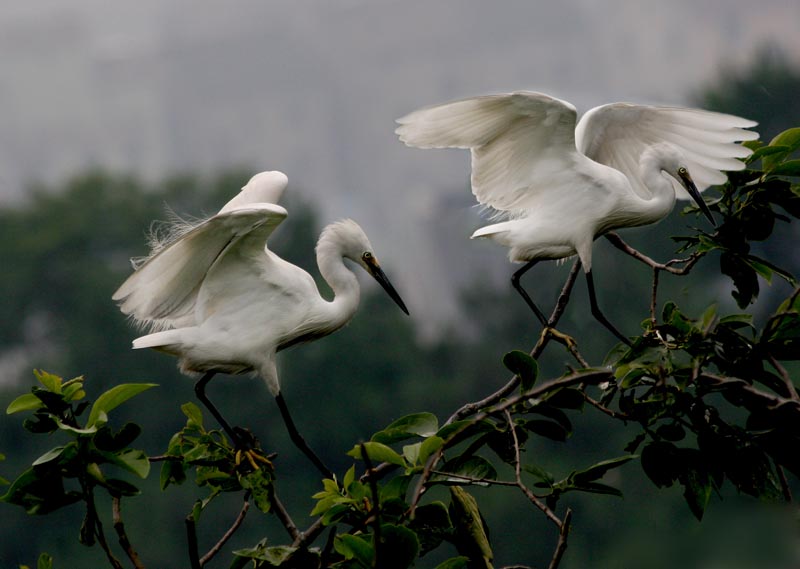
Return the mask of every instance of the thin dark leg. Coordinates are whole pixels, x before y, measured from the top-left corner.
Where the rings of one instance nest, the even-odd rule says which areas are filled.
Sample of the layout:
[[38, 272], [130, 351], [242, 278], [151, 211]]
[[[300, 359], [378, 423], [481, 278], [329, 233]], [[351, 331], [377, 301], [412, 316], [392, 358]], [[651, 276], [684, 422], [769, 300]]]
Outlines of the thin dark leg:
[[520, 269], [513, 273], [511, 280], [512, 285], [522, 297], [541, 322], [543, 326], [548, 327], [548, 322], [547, 318], [532, 300], [522, 286], [520, 282], [521, 277], [539, 261], [537, 260], [532, 260], [527, 263]]
[[591, 271], [587, 271], [586, 276], [587, 284], [589, 293], [589, 297], [592, 315], [611, 332], [624, 343], [629, 346], [632, 345], [629, 339], [625, 337], [611, 324], [601, 312], [597, 303], [596, 295]]
[[240, 438], [235, 431], [227, 422], [205, 394], [205, 390], [206, 386], [215, 375], [216, 372], [211, 371], [204, 374], [196, 383], [194, 388], [197, 397], [211, 413], [236, 445], [239, 442]]
[[275, 397], [275, 399], [291, 439], [297, 448], [303, 452], [326, 478], [333, 479], [333, 474], [321, 461], [307, 444], [297, 429], [292, 419], [285, 401], [281, 393], [278, 393]]

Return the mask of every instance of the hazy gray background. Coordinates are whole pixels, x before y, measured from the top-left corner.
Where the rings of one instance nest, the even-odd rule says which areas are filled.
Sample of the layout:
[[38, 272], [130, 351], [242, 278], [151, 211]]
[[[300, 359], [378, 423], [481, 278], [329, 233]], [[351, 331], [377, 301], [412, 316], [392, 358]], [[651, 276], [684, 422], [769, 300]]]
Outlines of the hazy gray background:
[[418, 321], [430, 331], [453, 314], [452, 287], [445, 275], [470, 273], [489, 261], [497, 278], [506, 279], [505, 251], [486, 243], [468, 243], [466, 238], [479, 221], [467, 189], [468, 159], [466, 152], [411, 150], [399, 143], [393, 133], [394, 119], [418, 107], [458, 97], [518, 89], [542, 90], [573, 102], [581, 111], [612, 100], [682, 104], [697, 90], [716, 79], [722, 69], [746, 64], [760, 45], [778, 44], [794, 62], [800, 61], [800, 2], [789, 0], [638, 1], [634, 0], [553, 2], [457, 0], [428, 1], [358, 0], [319, 0], [215, 2], [142, 0], [126, 3], [95, 0], [0, 2], [0, 200], [20, 200], [31, 181], [55, 183], [92, 165], [132, 172], [153, 180], [176, 170], [207, 172], [232, 164], [285, 171], [291, 188], [317, 203], [324, 221], [350, 215], [363, 225]]

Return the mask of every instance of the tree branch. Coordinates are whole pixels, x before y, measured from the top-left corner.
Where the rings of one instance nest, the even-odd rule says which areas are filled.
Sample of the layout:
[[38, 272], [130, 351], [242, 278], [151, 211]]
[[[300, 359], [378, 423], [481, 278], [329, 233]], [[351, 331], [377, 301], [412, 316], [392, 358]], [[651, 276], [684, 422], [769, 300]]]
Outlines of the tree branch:
[[137, 553], [132, 546], [129, 540], [125, 530], [121, 515], [121, 501], [119, 495], [112, 495], [112, 512], [113, 526], [117, 534], [120, 545], [131, 561], [136, 569], [145, 569]]
[[[613, 245], [625, 253], [656, 270], [666, 271], [678, 275], [684, 275], [689, 273], [693, 267], [705, 254], [695, 252], [685, 259], [674, 259], [664, 263], [660, 263], [645, 255], [629, 245], [615, 232], [610, 232], [604, 235], [608, 241]], [[680, 268], [674, 268], [675, 264], [683, 264], [684, 266]]]
[[279, 499], [277, 495], [273, 494], [271, 502], [272, 502], [273, 510], [276, 516], [287, 531], [291, 539], [295, 541], [300, 538], [301, 534], [296, 525], [293, 521], [288, 511]]
[[[580, 262], [576, 260], [571, 270], [560, 293], [553, 311], [548, 321], [548, 327], [541, 332], [539, 340], [530, 353], [534, 359], [539, 357], [549, 341], [553, 336], [551, 329], [555, 328], [567, 305], [573, 287], [580, 269]], [[517, 388], [519, 381], [518, 376], [513, 376], [506, 384], [497, 391], [483, 399], [475, 402], [465, 404], [450, 416], [443, 425], [447, 425], [455, 421], [471, 415], [481, 409], [491, 405], [502, 399], [511, 393]], [[571, 352], [583, 366], [585, 362], [575, 348]]]
[[567, 508], [563, 521], [560, 528], [559, 537], [555, 552], [548, 569], [557, 569], [560, 563], [567, 546], [567, 540], [570, 529], [570, 525], [572, 513], [571, 509]]
[[239, 528], [242, 524], [250, 507], [249, 499], [249, 495], [246, 495], [242, 508], [231, 526], [223, 535], [220, 539], [199, 561], [199, 565], [202, 567], [212, 559], [216, 555]]

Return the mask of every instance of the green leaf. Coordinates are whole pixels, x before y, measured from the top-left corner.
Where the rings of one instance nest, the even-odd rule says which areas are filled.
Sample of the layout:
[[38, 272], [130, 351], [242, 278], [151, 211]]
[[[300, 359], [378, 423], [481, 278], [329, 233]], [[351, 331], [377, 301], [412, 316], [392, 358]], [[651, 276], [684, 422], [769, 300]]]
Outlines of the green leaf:
[[103, 486], [108, 489], [112, 495], [127, 496], [135, 496], [141, 493], [139, 489], [134, 485], [124, 480], [113, 478], [109, 478], [104, 481]]
[[409, 528], [415, 532], [419, 538], [420, 546], [420, 555], [424, 555], [429, 552], [437, 548], [448, 535], [452, 528], [452, 523], [446, 505], [439, 501], [417, 507], [414, 517], [409, 524]]
[[374, 463], [386, 462], [394, 465], [404, 466], [405, 462], [402, 456], [385, 444], [371, 441], [356, 445], [346, 454], [357, 459], [362, 459], [362, 445], [370, 460]]
[[342, 487], [345, 488], [349, 487], [351, 483], [355, 480], [355, 464], [353, 464], [346, 472], [343, 478], [342, 483]]
[[381, 531], [381, 557], [379, 561], [381, 569], [405, 569], [411, 566], [419, 553], [420, 547], [420, 542], [415, 533], [411, 530], [405, 527], [393, 524], [382, 524], [380, 529]]
[[354, 559], [361, 563], [367, 567], [372, 567], [374, 556], [374, 549], [371, 543], [359, 536], [347, 534], [340, 534], [335, 537], [334, 542], [334, 549], [348, 560]]
[[131, 383], [117, 385], [99, 396], [92, 407], [86, 424], [87, 428], [94, 426], [99, 422], [106, 422], [105, 418], [106, 414], [129, 399], [144, 391], [157, 386], [157, 384], [147, 383]]
[[264, 467], [251, 472], [245, 476], [240, 477], [241, 487], [251, 490], [255, 505], [262, 513], [269, 513], [271, 509], [272, 503], [273, 489], [272, 484], [273, 482], [272, 477]]
[[438, 565], [437, 565], [436, 569], [469, 569], [469, 558], [463, 556], [459, 556], [447, 560]]
[[523, 425], [525, 429], [533, 433], [559, 442], [563, 442], [567, 440], [569, 433], [564, 427], [558, 423], [552, 421], [535, 419], [533, 420], [525, 421]]
[[394, 499], [404, 500], [406, 495], [411, 478], [410, 476], [402, 475], [393, 478], [380, 488], [380, 501], [383, 502]]
[[53, 569], [53, 560], [52, 556], [47, 553], [41, 553], [37, 561], [37, 569]]
[[471, 456], [466, 458], [458, 457], [445, 463], [441, 469], [445, 474], [436, 475], [431, 478], [431, 482], [446, 484], [468, 484], [468, 483], [485, 485], [485, 482], [477, 482], [484, 480], [495, 480], [497, 477], [497, 472], [493, 465], [485, 459], [479, 456]]
[[63, 453], [66, 447], [64, 446], [58, 446], [45, 453], [36, 459], [32, 464], [32, 466], [39, 466], [58, 459]]
[[531, 389], [535, 383], [538, 375], [538, 362], [528, 354], [517, 349], [506, 354], [503, 358], [503, 363], [508, 370], [520, 377], [522, 391], [527, 391]]
[[389, 444], [417, 436], [428, 437], [436, 433], [438, 429], [438, 420], [436, 416], [431, 413], [423, 412], [408, 415], [394, 421], [384, 429], [374, 434], [371, 438], [372, 441], [385, 444]]
[[61, 394], [63, 378], [41, 370], [34, 370], [34, 374], [39, 382], [48, 390], [57, 394]]
[[712, 483], [707, 469], [702, 463], [700, 459], [700, 453], [695, 449], [683, 449], [684, 453], [689, 458], [685, 461], [686, 466], [680, 477], [681, 482], [684, 487], [684, 497], [690, 509], [697, 519], [700, 521], [709, 502], [712, 490]]
[[677, 447], [671, 443], [662, 441], [656, 441], [650, 443], [644, 447], [641, 453], [641, 464], [645, 473], [657, 487], [668, 487], [672, 485], [682, 470], [681, 459]]
[[544, 483], [548, 486], [552, 486], [555, 480], [552, 474], [544, 469], [536, 465], [530, 464], [522, 466], [523, 470], [531, 474], [540, 481]]
[[203, 423], [203, 417], [202, 410], [197, 405], [192, 402], [187, 402], [181, 406], [181, 411], [188, 417], [187, 427], [192, 428], [196, 428], [200, 430], [204, 430]]
[[107, 425], [100, 428], [95, 435], [93, 440], [97, 448], [104, 451], [112, 452], [121, 450], [128, 446], [138, 437], [141, 432], [141, 428], [137, 423], [128, 422], [116, 433]]
[[23, 411], [35, 410], [44, 406], [40, 398], [32, 393], [27, 394], [23, 394], [12, 401], [7, 407], [6, 412], [8, 415]]
[[585, 482], [587, 483], [575, 484], [570, 489], [583, 492], [607, 495], [611, 495], [619, 497], [623, 497], [622, 492], [618, 489], [608, 485], [596, 482]]
[[771, 169], [770, 174], [774, 175], [793, 176], [800, 176], [800, 159], [792, 159], [794, 160], [789, 160], [776, 165], [775, 167]]
[[419, 458], [420, 448], [422, 443], [421, 441], [410, 445], [404, 445], [402, 448], [403, 456], [408, 463], [412, 465], [418, 464]]
[[770, 147], [779, 146], [786, 146], [792, 151], [800, 147], [800, 127], [792, 127], [778, 134], [771, 140], [769, 145]]
[[121, 452], [109, 452], [101, 451], [100, 454], [110, 463], [120, 467], [144, 479], [148, 476], [150, 469], [150, 462], [146, 454], [142, 450], [128, 449]]
[[583, 408], [585, 401], [584, 393], [578, 389], [570, 388], [562, 388], [552, 393], [546, 400], [551, 406], [559, 408], [579, 410]]
[[420, 446], [419, 455], [419, 463], [422, 464], [426, 463], [429, 457], [443, 446], [444, 440], [438, 436], [432, 436], [425, 439]]
[[451, 500], [451, 518], [456, 529], [454, 543], [459, 553], [466, 556], [470, 559], [470, 567], [485, 569], [491, 569], [492, 565], [493, 554], [489, 540], [486, 527], [474, 497], [461, 487], [456, 486], [450, 488]]
[[620, 457], [614, 458], [602, 461], [591, 466], [586, 469], [574, 472], [571, 477], [576, 484], [583, 484], [600, 479], [610, 470], [618, 467], [638, 457], [637, 455], [628, 455]]

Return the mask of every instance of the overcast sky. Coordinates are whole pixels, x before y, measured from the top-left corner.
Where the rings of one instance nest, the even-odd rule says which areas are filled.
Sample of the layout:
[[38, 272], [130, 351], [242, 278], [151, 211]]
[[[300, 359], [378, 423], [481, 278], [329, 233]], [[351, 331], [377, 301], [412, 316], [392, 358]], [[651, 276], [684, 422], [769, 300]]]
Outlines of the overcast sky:
[[[439, 240], [464, 241], [466, 253], [455, 263], [463, 271], [489, 250], [470, 253], [469, 226], [468, 159], [465, 152], [406, 149], [394, 136], [394, 119], [418, 107], [465, 96], [521, 89], [541, 90], [573, 102], [580, 111], [614, 100], [684, 104], [696, 90], [716, 79], [721, 68], [742, 65], [766, 42], [778, 43], [792, 60], [800, 63], [800, 3], [796, 0], [656, 0], [499, 1], [471, 0], [400, 0], [182, 1], [144, 0], [122, 3], [93, 0], [0, 2], [0, 200], [19, 200], [31, 180], [55, 183], [94, 164], [155, 179], [179, 169], [209, 173], [220, 167], [238, 165], [286, 171], [293, 189], [319, 204], [323, 221], [350, 215], [362, 224], [417, 314], [447, 315], [452, 309], [443, 271], [452, 267]], [[495, 248], [489, 254], [502, 261], [506, 252]]]

